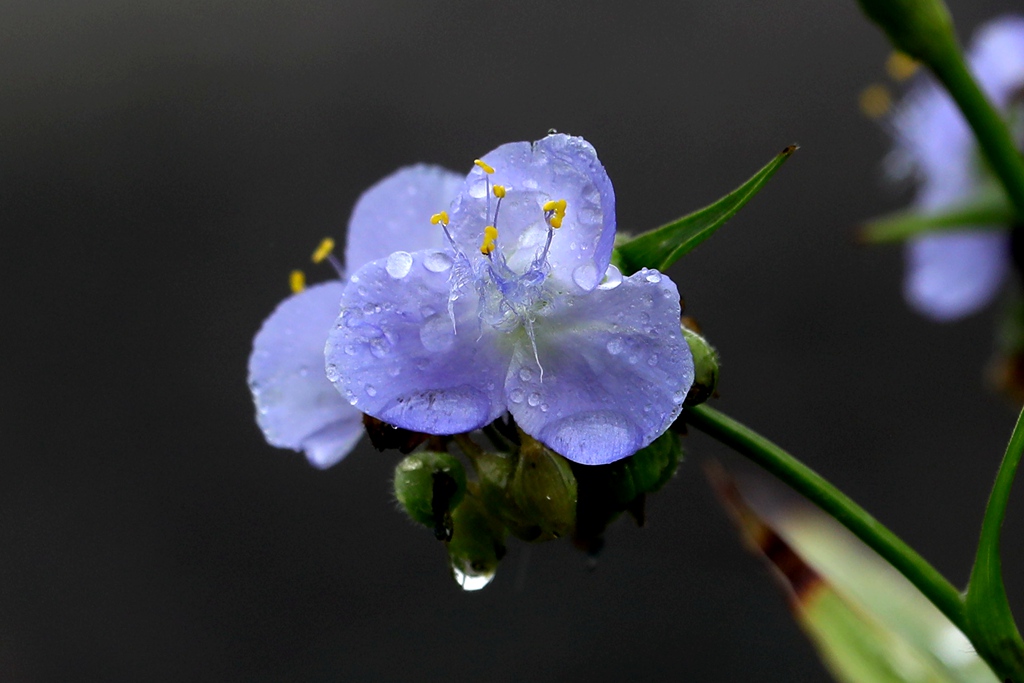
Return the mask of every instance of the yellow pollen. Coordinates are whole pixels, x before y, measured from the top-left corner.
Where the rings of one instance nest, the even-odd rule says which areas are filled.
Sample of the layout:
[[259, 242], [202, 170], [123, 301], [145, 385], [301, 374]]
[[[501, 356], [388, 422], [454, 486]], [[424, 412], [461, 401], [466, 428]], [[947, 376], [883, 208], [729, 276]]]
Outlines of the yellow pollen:
[[484, 235], [480, 250], [483, 255], [489, 255], [494, 251], [496, 244], [496, 240], [498, 236], [498, 230], [493, 226], [486, 226], [484, 230]]
[[885, 115], [890, 109], [892, 105], [892, 98], [888, 89], [884, 86], [879, 84], [875, 84], [867, 87], [862, 91], [859, 97], [859, 105], [862, 113], [869, 118], [876, 119]]
[[559, 213], [564, 214], [567, 207], [567, 203], [565, 199], [560, 199], [555, 202], [555, 211]]
[[291, 290], [295, 295], [305, 290], [305, 276], [302, 270], [293, 270], [290, 274], [289, 282]]
[[432, 225], [442, 224], [446, 225], [449, 221], [448, 215], [446, 211], [442, 211], [431, 216], [430, 221]]
[[563, 215], [556, 214], [550, 218], [549, 223], [553, 229], [557, 229], [561, 227], [563, 219]]
[[323, 239], [311, 257], [313, 263], [318, 264], [325, 260], [333, 251], [335, 244], [334, 240], [329, 237]]
[[921, 64], [908, 55], [902, 52], [895, 51], [890, 54], [885, 65], [886, 71], [891, 78], [898, 82], [906, 80], [916, 73]]
[[493, 174], [496, 170], [494, 168], [485, 162], [479, 159], [474, 160], [474, 164], [482, 169], [485, 173], [489, 174]]
[[506, 188], [501, 185], [494, 185], [492, 189], [494, 196], [498, 198], [504, 198], [506, 195]]
[[558, 203], [554, 200], [550, 200], [542, 206], [542, 210], [546, 212], [551, 211], [556, 211]]

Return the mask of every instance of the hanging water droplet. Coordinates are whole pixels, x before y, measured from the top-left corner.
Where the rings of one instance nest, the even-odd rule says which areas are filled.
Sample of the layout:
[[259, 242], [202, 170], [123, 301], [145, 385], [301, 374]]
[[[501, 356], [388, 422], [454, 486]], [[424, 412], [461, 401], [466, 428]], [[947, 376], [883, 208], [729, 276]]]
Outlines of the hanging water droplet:
[[390, 276], [396, 279], [404, 278], [409, 272], [413, 263], [413, 259], [412, 255], [404, 251], [396, 251], [388, 256], [385, 268]]
[[609, 265], [606, 271], [602, 282], [598, 285], [598, 289], [605, 290], [613, 289], [622, 284], [623, 278], [620, 270], [615, 265]]
[[466, 591], [474, 591], [479, 590], [487, 586], [495, 578], [495, 572], [476, 574], [467, 574], [457, 567], [453, 565], [452, 570], [454, 578], [461, 588]]
[[527, 400], [528, 406], [535, 407], [539, 405], [542, 401], [541, 397], [538, 393], [534, 392], [530, 394]]
[[524, 396], [524, 392], [521, 388], [517, 387], [509, 392], [509, 401], [515, 404], [520, 404], [523, 400]]
[[594, 288], [598, 280], [598, 274], [595, 266], [591, 263], [584, 263], [576, 268], [573, 272], [572, 277], [573, 281], [581, 288], [588, 291]]
[[444, 252], [434, 251], [425, 255], [423, 262], [426, 269], [431, 272], [438, 273], [446, 271], [452, 267], [453, 261], [451, 257]]
[[609, 353], [613, 355], [617, 355], [621, 353], [624, 349], [624, 345], [621, 339], [615, 338], [607, 343], [606, 348]]

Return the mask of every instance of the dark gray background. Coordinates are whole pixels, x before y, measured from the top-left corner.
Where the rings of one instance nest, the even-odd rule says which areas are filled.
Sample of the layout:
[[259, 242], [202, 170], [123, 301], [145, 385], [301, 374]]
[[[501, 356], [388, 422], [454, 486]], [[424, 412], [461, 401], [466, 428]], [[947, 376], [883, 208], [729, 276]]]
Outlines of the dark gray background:
[[[357, 194], [396, 167], [421, 160], [464, 170], [473, 158], [506, 141], [540, 138], [549, 127], [585, 136], [596, 146], [616, 187], [621, 228], [646, 229], [709, 202], [740, 183], [788, 143], [803, 146], [760, 196], [716, 237], [674, 268], [671, 274], [724, 358], [720, 406], [793, 450], [888, 523], [959, 584], [965, 581], [987, 489], [1016, 414], [981, 385], [995, 318], [993, 311], [944, 327], [916, 318], [900, 301], [901, 252], [854, 247], [849, 235], [859, 220], [906, 203], [909, 188], [891, 189], [880, 179], [886, 136], [856, 108], [861, 87], [882, 78], [887, 43], [848, 0], [558, 3], [94, 0], [6, 0], [0, 6], [0, 270], [4, 291], [0, 417], [0, 681], [548, 681], [691, 680], [811, 681], [828, 679], [760, 564], [743, 551], [705, 484], [698, 462], [725, 452], [705, 437], [689, 439], [690, 458], [668, 489], [650, 501], [648, 528], [617, 525], [594, 573], [567, 543], [513, 549], [494, 584], [479, 594], [462, 594], [447, 575], [441, 546], [395, 511], [388, 484], [395, 457], [362, 447], [330, 472], [315, 472], [299, 455], [266, 447], [254, 423], [244, 372], [252, 336], [324, 233], [340, 237]], [[1024, 606], [1021, 504], [1013, 505], [1007, 534], [1008, 572], [1014, 603]], [[963, 36], [987, 17], [1021, 5], [1001, 0], [951, 2]]]

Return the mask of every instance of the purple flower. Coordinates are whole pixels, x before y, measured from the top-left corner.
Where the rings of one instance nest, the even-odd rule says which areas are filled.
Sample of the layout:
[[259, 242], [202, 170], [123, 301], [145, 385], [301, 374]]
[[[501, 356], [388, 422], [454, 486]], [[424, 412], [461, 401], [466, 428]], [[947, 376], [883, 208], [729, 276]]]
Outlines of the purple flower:
[[[504, 144], [477, 162], [451, 206], [451, 219], [445, 211], [433, 216], [434, 231], [447, 239], [446, 248], [396, 252], [366, 265], [352, 276], [342, 296], [342, 312], [327, 342], [327, 375], [356, 408], [393, 425], [432, 434], [454, 434], [480, 428], [509, 411], [524, 431], [573, 461], [588, 464], [607, 463], [630, 455], [660, 435], [677, 417], [693, 377], [693, 360], [680, 331], [679, 293], [668, 277], [649, 269], [625, 278], [610, 264], [615, 228], [613, 188], [592, 146], [581, 138], [553, 134], [537, 142]], [[432, 229], [425, 219], [408, 226], [410, 232]]]
[[[970, 200], [983, 186], [985, 174], [972, 133], [948, 94], [931, 79], [921, 83], [909, 93], [892, 120], [896, 138], [896, 147], [891, 158], [895, 176], [915, 174], [920, 182], [916, 203], [925, 212], [939, 211]], [[936, 320], [951, 320], [973, 313], [989, 302], [998, 291], [1010, 267], [1009, 236], [1004, 232], [969, 230], [961, 233], [920, 236], [907, 244], [908, 270], [904, 288], [906, 299], [918, 311]], [[1008, 111], [1024, 85], [1024, 18], [1011, 16], [992, 21], [977, 32], [968, 56], [969, 65], [983, 89], [1000, 109]]]
[[[324, 469], [345, 458], [363, 433], [361, 413], [340, 396], [324, 373], [324, 349], [328, 334], [337, 316], [344, 285], [338, 279], [306, 289], [284, 300], [264, 322], [254, 341], [249, 363], [249, 384], [257, 410], [257, 421], [267, 441], [274, 446], [304, 451], [309, 462]], [[420, 249], [444, 245], [443, 235], [427, 229], [413, 232], [409, 227], [422, 222], [421, 217], [446, 206], [462, 184], [462, 176], [436, 167], [421, 165], [399, 170], [367, 190], [357, 202], [348, 226], [346, 260], [350, 267], [359, 267], [399, 248]]]

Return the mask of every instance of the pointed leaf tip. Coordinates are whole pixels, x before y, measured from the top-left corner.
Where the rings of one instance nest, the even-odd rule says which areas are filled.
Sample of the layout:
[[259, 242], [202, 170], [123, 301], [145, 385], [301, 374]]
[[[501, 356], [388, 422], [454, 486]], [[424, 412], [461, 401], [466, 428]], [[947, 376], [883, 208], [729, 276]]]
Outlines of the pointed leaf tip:
[[654, 268], [663, 271], [708, 238], [723, 224], [739, 211], [767, 182], [779, 167], [799, 148], [794, 144], [788, 146], [764, 167], [742, 185], [716, 202], [699, 210], [658, 228], [651, 230], [625, 242], [615, 249], [614, 263], [628, 276], [644, 267]]

